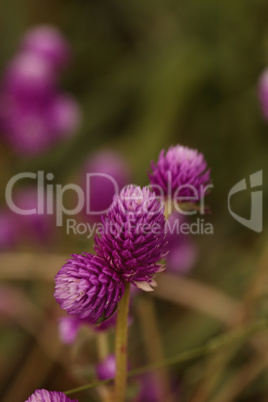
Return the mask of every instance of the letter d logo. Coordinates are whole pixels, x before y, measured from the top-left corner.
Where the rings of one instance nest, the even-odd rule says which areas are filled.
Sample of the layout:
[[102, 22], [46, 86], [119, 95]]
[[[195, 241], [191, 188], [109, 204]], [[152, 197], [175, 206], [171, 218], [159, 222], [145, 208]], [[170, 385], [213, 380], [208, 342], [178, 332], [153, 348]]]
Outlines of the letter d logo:
[[[238, 222], [252, 230], [259, 233], [263, 230], [263, 218], [262, 220], [263, 203], [262, 190], [251, 191], [251, 206], [250, 219], [243, 218], [231, 210], [230, 202], [231, 196], [239, 192], [247, 189], [246, 181], [247, 180], [243, 179], [233, 186], [229, 192], [228, 197], [228, 208], [230, 213]], [[250, 175], [250, 189], [262, 185], [262, 170]]]

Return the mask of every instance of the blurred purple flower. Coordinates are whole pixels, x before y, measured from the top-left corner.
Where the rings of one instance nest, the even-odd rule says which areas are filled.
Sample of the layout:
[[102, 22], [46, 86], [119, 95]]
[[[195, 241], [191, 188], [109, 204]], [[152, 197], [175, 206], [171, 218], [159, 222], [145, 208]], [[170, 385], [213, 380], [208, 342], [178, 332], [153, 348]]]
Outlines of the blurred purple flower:
[[50, 65], [47, 61], [42, 59], [36, 54], [23, 53], [17, 55], [10, 63], [3, 78], [3, 92], [9, 96], [25, 105], [28, 103], [33, 107], [37, 104], [42, 106], [46, 102], [50, 100], [55, 90], [55, 77]]
[[102, 216], [103, 230], [100, 237], [96, 236], [95, 241], [95, 250], [98, 255], [108, 262], [110, 266], [120, 274], [125, 281], [129, 281], [146, 290], [152, 290], [150, 286], [155, 284], [153, 278], [156, 273], [162, 270], [162, 266], [157, 262], [165, 256], [164, 249], [166, 244], [165, 235], [165, 228], [164, 207], [157, 198], [156, 195], [147, 188], [142, 188], [135, 186], [129, 186], [121, 191], [120, 195], [115, 195], [110, 209], [106, 215]]
[[47, 25], [43, 25], [34, 28], [28, 31], [23, 38], [21, 47], [23, 51], [35, 54], [49, 62], [56, 70], [60, 69], [64, 67], [69, 62], [71, 53], [69, 45], [62, 34], [57, 28]]
[[124, 290], [124, 284], [122, 278], [108, 265], [106, 261], [99, 257], [85, 252], [83, 255], [73, 255], [59, 271], [55, 278], [55, 291], [54, 296], [61, 307], [71, 315], [75, 315], [82, 319], [87, 318], [94, 324], [103, 316], [108, 319], [115, 311], [118, 303], [122, 297]]
[[268, 121], [268, 69], [266, 69], [261, 75], [259, 81], [258, 88], [258, 92], [260, 103], [260, 104], [264, 118]]
[[18, 241], [19, 235], [16, 224], [16, 220], [13, 214], [6, 208], [1, 208], [0, 211], [0, 250], [5, 250], [13, 248], [17, 243]]
[[[86, 163], [82, 171], [82, 176], [84, 180], [83, 186], [85, 189], [88, 184], [87, 211], [84, 212], [91, 221], [100, 221], [102, 212], [103, 213], [110, 207], [114, 195], [116, 194], [125, 186], [130, 183], [130, 170], [126, 161], [117, 153], [110, 151], [103, 151], [93, 154], [90, 159]], [[90, 211], [95, 212], [95, 214], [90, 214]]]
[[167, 271], [171, 271], [183, 275], [189, 273], [196, 261], [198, 252], [197, 248], [190, 236], [180, 233], [180, 225], [185, 223], [185, 216], [178, 213], [174, 212], [168, 219], [166, 223], [166, 232], [167, 230], [166, 238], [168, 242], [167, 245], [167, 249], [168, 253], [166, 257], [166, 263]]
[[111, 354], [109, 355], [108, 355], [106, 359], [97, 364], [96, 369], [97, 378], [100, 380], [105, 380], [114, 378], [116, 373], [116, 360], [115, 355]]
[[67, 397], [64, 393], [55, 391], [48, 391], [44, 389], [38, 389], [24, 402], [78, 402], [78, 400], [71, 399]]
[[8, 103], [9, 99], [8, 98], [5, 107], [2, 111], [2, 121], [6, 142], [19, 154], [27, 156], [38, 154], [48, 149], [56, 141], [50, 129], [48, 117], [44, 108], [32, 108], [26, 105], [14, 102]]
[[154, 377], [150, 374], [144, 374], [140, 376], [139, 376], [138, 380], [140, 387], [140, 391], [138, 396], [135, 400], [135, 402], [160, 402], [158, 384]]
[[48, 111], [48, 115], [50, 130], [54, 135], [55, 139], [63, 139], [68, 137], [76, 131], [80, 125], [81, 119], [81, 115], [79, 106], [77, 102], [71, 97], [64, 94], [56, 96], [51, 102], [50, 107]]
[[53, 235], [54, 231], [52, 216], [46, 213], [46, 203], [44, 203], [44, 212], [38, 214], [38, 193], [37, 188], [33, 187], [26, 187], [28, 188], [23, 188], [17, 191], [14, 198], [15, 206], [25, 211], [33, 210], [33, 214], [25, 215], [16, 214], [16, 223], [21, 236], [24, 240], [25, 237], [29, 239], [38, 243], [43, 244], [51, 239]]
[[58, 142], [67, 138], [76, 131], [81, 121], [80, 110], [76, 101], [68, 95], [60, 93], [57, 86], [58, 74], [57, 70], [65, 64], [69, 58], [69, 49], [65, 40], [57, 29], [41, 26], [27, 33], [19, 52], [8, 65], [2, 80], [0, 99], [0, 114], [1, 130], [6, 141], [18, 154], [26, 156], [33, 155], [46, 151]]
[[66, 344], [71, 344], [75, 341], [80, 327], [83, 323], [83, 320], [81, 320], [77, 317], [68, 316], [64, 316], [59, 318], [58, 323], [59, 332], [59, 336], [62, 342]]
[[196, 150], [184, 146], [178, 145], [169, 148], [167, 152], [163, 149], [160, 153], [157, 163], [151, 162], [152, 172], [148, 174], [153, 189], [157, 194], [175, 198], [184, 202], [190, 202], [197, 201], [205, 195], [203, 191], [208, 184], [210, 184], [210, 170], [208, 170], [206, 161], [204, 159], [204, 155]]

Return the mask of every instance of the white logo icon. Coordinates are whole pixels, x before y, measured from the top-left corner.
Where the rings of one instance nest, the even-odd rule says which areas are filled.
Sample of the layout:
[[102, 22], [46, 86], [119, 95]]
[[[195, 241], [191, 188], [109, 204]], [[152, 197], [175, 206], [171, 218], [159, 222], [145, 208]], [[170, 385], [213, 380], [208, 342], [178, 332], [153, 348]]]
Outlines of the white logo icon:
[[[233, 186], [229, 192], [228, 197], [228, 208], [230, 213], [238, 222], [252, 230], [259, 233], [263, 230], [263, 216], [262, 212], [263, 208], [263, 203], [262, 190], [251, 191], [251, 205], [250, 218], [248, 219], [240, 216], [231, 210], [230, 201], [231, 197], [238, 192], [243, 191], [247, 189], [246, 181], [247, 180], [243, 179]], [[250, 188], [252, 189], [256, 187], [262, 186], [262, 170], [261, 170], [249, 176], [250, 182]]]

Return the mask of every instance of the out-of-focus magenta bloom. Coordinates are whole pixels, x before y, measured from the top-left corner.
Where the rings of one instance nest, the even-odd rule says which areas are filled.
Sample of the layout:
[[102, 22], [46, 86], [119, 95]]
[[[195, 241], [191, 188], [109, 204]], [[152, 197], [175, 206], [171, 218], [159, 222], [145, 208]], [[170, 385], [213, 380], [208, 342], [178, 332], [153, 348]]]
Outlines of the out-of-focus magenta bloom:
[[48, 116], [43, 108], [32, 108], [27, 105], [20, 104], [13, 102], [9, 103], [9, 98], [2, 111], [3, 128], [6, 141], [18, 154], [27, 155], [35, 155], [46, 150], [56, 141], [52, 133], [49, 124]]
[[96, 369], [96, 373], [99, 380], [105, 380], [114, 378], [116, 373], [116, 360], [115, 355], [111, 354], [112, 355], [108, 355], [106, 359], [101, 362], [97, 364]]
[[42, 59], [36, 54], [23, 53], [17, 55], [10, 63], [3, 78], [3, 87], [4, 93], [12, 97], [14, 101], [19, 101], [23, 104], [27, 103], [34, 107], [37, 103], [42, 106], [44, 102], [48, 101], [54, 92], [55, 82], [55, 78], [56, 78], [50, 65], [47, 61]]
[[[116, 322], [117, 313], [115, 312], [112, 316], [98, 324], [93, 325], [91, 320], [86, 318], [82, 319], [76, 316], [65, 316], [60, 318], [58, 322], [59, 336], [62, 342], [66, 344], [70, 344], [74, 343], [77, 337], [79, 329], [84, 325], [88, 326], [95, 332], [102, 332], [107, 331], [113, 328], [115, 328]], [[129, 315], [128, 320], [128, 325], [131, 325], [133, 321], [132, 315]]]
[[114, 195], [119, 193], [120, 190], [130, 182], [130, 170], [126, 161], [117, 153], [110, 151], [101, 151], [91, 156], [91, 157], [86, 163], [82, 171], [83, 181], [84, 179], [83, 187], [88, 190], [85, 194], [87, 194], [87, 202], [85, 214], [86, 214], [88, 219], [92, 221], [100, 221], [102, 213], [105, 213], [111, 205]]
[[22, 51], [35, 54], [44, 59], [48, 61], [53, 67], [57, 69], [62, 68], [69, 62], [71, 52], [69, 46], [67, 42], [59, 30], [54, 27], [46, 25], [42, 25], [34, 28], [28, 31], [23, 38], [21, 47]]
[[159, 389], [158, 384], [155, 379], [151, 374], [144, 374], [140, 376], [139, 376], [138, 380], [140, 388], [140, 391], [137, 398], [136, 397], [135, 402], [160, 402]]
[[88, 319], [81, 319], [75, 316], [67, 316], [59, 318], [59, 336], [62, 342], [66, 344], [70, 344], [74, 343], [77, 337], [79, 329], [84, 325], [90, 326], [93, 331], [97, 332], [101, 332], [109, 330], [111, 328], [115, 327], [116, 321], [116, 313], [109, 318], [97, 325], [92, 326], [92, 321]]
[[79, 107], [76, 101], [68, 95], [61, 93], [58, 88], [59, 69], [63, 67], [69, 57], [69, 50], [66, 41], [56, 29], [45, 26], [36, 28], [26, 34], [19, 53], [9, 63], [2, 79], [0, 98], [0, 123], [4, 139], [19, 155], [30, 156], [46, 151], [58, 142], [67, 138], [77, 130], [81, 120]]
[[[40, 208], [40, 213], [38, 213], [38, 193], [37, 188], [28, 187], [18, 190], [14, 197], [14, 202], [17, 207], [24, 211], [32, 211], [32, 213], [28, 215], [19, 214], [15, 214], [16, 218], [16, 222], [20, 234], [23, 239], [26, 237], [32, 241], [42, 244], [50, 240], [53, 235], [54, 229], [52, 216], [46, 213], [46, 204], [44, 201], [44, 212]], [[45, 193], [44, 196], [45, 199]]]
[[55, 391], [48, 391], [44, 389], [38, 389], [24, 402], [78, 402], [78, 400], [71, 399], [67, 397], [64, 393]]
[[12, 213], [6, 208], [1, 208], [0, 211], [0, 250], [5, 250], [13, 248], [16, 245], [18, 241], [19, 235], [16, 224], [16, 220]]
[[176, 212], [174, 212], [168, 219], [166, 223], [166, 229], [167, 249], [168, 253], [166, 257], [166, 263], [167, 271], [171, 271], [175, 273], [182, 274], [187, 274], [193, 267], [197, 259], [198, 250], [190, 235], [182, 234], [180, 231], [180, 225], [186, 222], [185, 218], [186, 217]]
[[66, 344], [70, 344], [74, 342], [76, 339], [78, 332], [79, 329], [83, 322], [83, 321], [78, 318], [79, 317], [66, 316], [64, 317], [60, 317], [58, 324], [59, 332], [59, 336], [62, 342]]
[[152, 172], [148, 174], [153, 189], [157, 194], [172, 198], [182, 202], [195, 202], [204, 197], [206, 187], [210, 182], [210, 170], [208, 170], [204, 155], [196, 150], [180, 145], [169, 147], [167, 153], [163, 149], [160, 153], [157, 163], [151, 162]]
[[68, 313], [76, 316], [82, 319], [86, 318], [94, 324], [102, 317], [109, 318], [115, 311], [118, 303], [122, 297], [124, 292], [124, 283], [121, 277], [110, 267], [106, 261], [99, 257], [85, 252], [83, 255], [73, 255], [59, 271], [55, 278], [55, 291], [54, 295], [57, 301], [64, 310]]
[[68, 137], [75, 132], [78, 128], [80, 124], [81, 120], [81, 115], [79, 107], [77, 102], [71, 97], [65, 94], [56, 96], [51, 102], [50, 107], [48, 111], [48, 119], [50, 130], [54, 134], [54, 138], [62, 139]]
[[163, 269], [159, 261], [165, 254], [164, 249], [166, 244], [165, 235], [165, 226], [164, 207], [157, 198], [155, 193], [151, 192], [148, 188], [142, 188], [135, 186], [129, 186], [121, 191], [120, 195], [115, 195], [110, 209], [106, 215], [102, 216], [103, 230], [100, 237], [96, 236], [95, 241], [96, 242], [95, 249], [97, 254], [109, 263], [112, 268], [119, 273], [123, 279], [137, 285], [145, 290], [152, 290], [149, 286], [155, 284], [153, 278], [156, 273]]
[[260, 104], [264, 118], [268, 121], [268, 69], [266, 69], [262, 74], [260, 77], [258, 87], [258, 92], [260, 103]]

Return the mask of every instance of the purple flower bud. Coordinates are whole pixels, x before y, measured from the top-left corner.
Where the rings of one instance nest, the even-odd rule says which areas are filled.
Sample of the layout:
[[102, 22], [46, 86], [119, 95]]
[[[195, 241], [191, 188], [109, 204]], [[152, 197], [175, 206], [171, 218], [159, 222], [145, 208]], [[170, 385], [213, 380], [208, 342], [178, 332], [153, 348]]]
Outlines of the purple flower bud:
[[48, 391], [44, 389], [38, 389], [24, 402], [78, 402], [78, 400], [71, 399], [67, 397], [64, 393], [60, 392], [52, 391]]
[[11, 103], [7, 100], [5, 107], [2, 111], [2, 119], [4, 132], [6, 141], [15, 151], [19, 155], [31, 156], [47, 150], [55, 141], [55, 139], [52, 135], [48, 122], [47, 116], [44, 109], [36, 109], [22, 103]]
[[[16, 224], [20, 233], [22, 238], [27, 238], [40, 244], [43, 244], [51, 239], [53, 235], [54, 229], [53, 225], [52, 216], [46, 213], [47, 207], [46, 202], [44, 202], [44, 209], [41, 211], [41, 205], [38, 206], [38, 196], [37, 188], [33, 187], [29, 187], [20, 189], [14, 196], [14, 202], [17, 208], [21, 209], [24, 213], [32, 211], [32, 214], [16, 214]], [[44, 193], [44, 199], [46, 198]]]
[[80, 109], [77, 102], [69, 96], [65, 95], [57, 95], [51, 102], [49, 110], [49, 124], [51, 128], [51, 131], [55, 133], [55, 137], [62, 138], [67, 138], [77, 130], [80, 124], [81, 120], [81, 116]]
[[59, 271], [55, 278], [56, 283], [54, 296], [61, 307], [71, 315], [75, 315], [82, 319], [87, 318], [94, 324], [103, 316], [108, 319], [115, 311], [118, 303], [122, 297], [124, 292], [124, 284], [122, 278], [108, 265], [106, 261], [99, 257], [85, 252], [83, 255], [73, 255]]
[[28, 53], [23, 53], [17, 55], [10, 63], [6, 71], [3, 84], [4, 92], [7, 93], [23, 103], [40, 104], [47, 100], [54, 93], [55, 79], [54, 74], [49, 63], [37, 55]]
[[130, 186], [121, 191], [120, 195], [115, 195], [110, 209], [106, 216], [102, 216], [103, 230], [101, 236], [95, 238], [96, 244], [95, 249], [97, 254], [108, 262], [112, 268], [118, 272], [125, 281], [129, 281], [147, 290], [151, 290], [147, 283], [153, 283], [153, 276], [163, 268], [157, 262], [165, 256], [164, 248], [166, 243], [165, 236], [165, 228], [164, 207], [153, 192], [146, 188], [142, 188], [134, 186]]
[[165, 150], [161, 150], [157, 163], [151, 162], [152, 173], [149, 173], [150, 181], [154, 191], [158, 194], [177, 199], [183, 202], [195, 202], [204, 197], [205, 193], [206, 187], [210, 182], [210, 170], [207, 169], [207, 164], [202, 153], [197, 153], [199, 151], [180, 145], [169, 148], [165, 155]]
[[268, 121], [268, 69], [266, 69], [262, 74], [259, 80], [258, 88], [258, 92], [260, 103], [260, 104], [264, 118]]
[[22, 42], [22, 50], [28, 52], [35, 54], [43, 58], [47, 61], [56, 69], [62, 68], [69, 62], [70, 56], [70, 50], [69, 46], [67, 42], [61, 33], [57, 28], [46, 25], [42, 25], [44, 26], [39, 26], [32, 29], [27, 32]]
[[62, 342], [66, 344], [72, 344], [76, 339], [78, 331], [83, 321], [76, 317], [70, 317], [66, 316], [68, 317], [61, 317], [58, 322], [59, 326], [59, 335]]
[[114, 378], [116, 373], [116, 360], [115, 355], [111, 354], [112, 355], [108, 355], [107, 358], [98, 364], [97, 363], [96, 369], [96, 373], [99, 380], [105, 380]]
[[158, 383], [157, 382], [153, 376], [149, 373], [148, 374], [144, 374], [139, 377], [139, 379], [140, 391], [138, 396], [135, 400], [135, 402], [160, 402], [159, 387]]
[[[106, 212], [111, 205], [114, 195], [119, 193], [122, 188], [130, 182], [130, 173], [129, 168], [125, 160], [118, 154], [111, 151], [102, 151], [93, 155], [86, 163], [82, 171], [83, 181], [84, 179], [83, 187], [88, 188], [87, 211], [84, 212], [91, 221], [100, 221], [102, 213]], [[91, 210], [93, 214], [89, 214]]]

